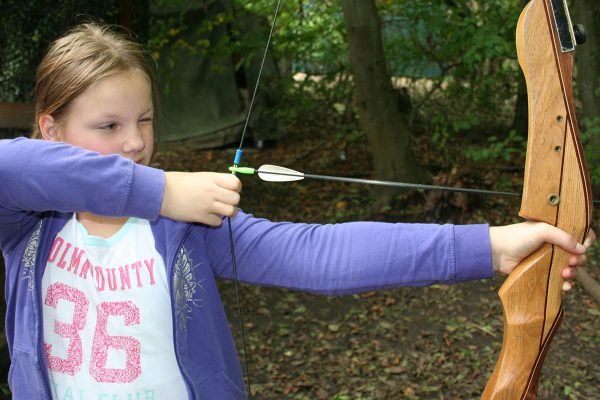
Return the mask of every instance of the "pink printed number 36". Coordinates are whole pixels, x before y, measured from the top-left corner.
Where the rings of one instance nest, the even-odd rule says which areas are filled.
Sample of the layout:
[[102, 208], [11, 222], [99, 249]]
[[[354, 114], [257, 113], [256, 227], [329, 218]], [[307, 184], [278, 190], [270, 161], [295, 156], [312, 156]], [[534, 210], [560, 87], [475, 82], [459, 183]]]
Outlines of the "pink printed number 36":
[[[141, 346], [139, 340], [126, 336], [110, 336], [107, 332], [108, 316], [124, 316], [126, 326], [140, 324], [140, 316], [138, 307], [130, 301], [124, 302], [103, 302], [97, 305], [97, 319], [91, 352], [91, 358], [89, 368], [90, 375], [94, 377], [97, 382], [112, 383], [131, 383], [141, 374], [140, 355]], [[64, 338], [69, 339], [69, 345], [66, 360], [51, 354], [52, 344], [44, 343], [48, 367], [53, 371], [73, 375], [80, 371], [82, 363], [82, 342], [79, 333], [85, 326], [89, 303], [83, 292], [64, 283], [54, 283], [48, 289], [44, 304], [56, 308], [60, 299], [74, 303], [73, 319], [71, 324], [55, 321], [54, 327], [55, 333]], [[126, 354], [125, 369], [106, 368], [108, 353], [109, 348], [124, 350]]]

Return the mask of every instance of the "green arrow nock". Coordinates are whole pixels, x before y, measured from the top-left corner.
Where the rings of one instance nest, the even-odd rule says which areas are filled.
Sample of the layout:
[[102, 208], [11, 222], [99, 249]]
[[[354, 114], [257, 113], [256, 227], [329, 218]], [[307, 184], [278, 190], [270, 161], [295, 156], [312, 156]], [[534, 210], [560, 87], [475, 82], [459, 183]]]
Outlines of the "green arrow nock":
[[255, 174], [255, 169], [251, 167], [237, 167], [233, 166], [228, 168], [231, 172], [249, 175]]

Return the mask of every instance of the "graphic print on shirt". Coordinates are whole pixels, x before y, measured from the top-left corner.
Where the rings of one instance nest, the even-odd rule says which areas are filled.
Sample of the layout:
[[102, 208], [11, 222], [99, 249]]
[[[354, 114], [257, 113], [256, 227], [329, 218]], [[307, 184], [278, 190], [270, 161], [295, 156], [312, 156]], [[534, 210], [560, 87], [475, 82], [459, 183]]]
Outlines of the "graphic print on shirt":
[[43, 320], [44, 324], [44, 348], [54, 399], [154, 399], [187, 398], [187, 391], [176, 360], [173, 341], [173, 325], [167, 275], [164, 262], [154, 246], [154, 239], [148, 221], [131, 218], [114, 237], [106, 239], [90, 236], [74, 216], [56, 236], [48, 257], [42, 281]]
[[183, 245], [177, 254], [177, 258], [175, 263], [174, 284], [176, 307], [176, 315], [177, 325], [180, 332], [186, 331], [188, 320], [192, 311], [191, 306], [201, 307], [201, 298], [196, 297], [197, 292], [203, 290], [201, 283], [195, 280], [193, 272], [197, 266], [193, 265], [193, 261], [187, 249]]
[[32, 291], [35, 285], [35, 281], [33, 278], [33, 269], [34, 269], [38, 251], [40, 242], [39, 241], [43, 220], [40, 220], [34, 229], [34, 231], [28, 241], [23, 257], [22, 264], [24, 265], [24, 269], [23, 274], [28, 283], [28, 289]]

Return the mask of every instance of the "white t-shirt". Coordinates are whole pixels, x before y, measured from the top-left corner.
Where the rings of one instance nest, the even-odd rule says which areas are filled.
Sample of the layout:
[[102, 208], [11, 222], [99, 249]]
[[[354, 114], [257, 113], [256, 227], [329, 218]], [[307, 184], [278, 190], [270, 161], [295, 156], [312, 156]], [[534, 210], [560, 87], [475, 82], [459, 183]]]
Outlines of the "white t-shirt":
[[107, 239], [88, 235], [82, 224], [74, 216], [57, 235], [50, 253], [42, 281], [43, 327], [45, 352], [54, 399], [93, 400], [140, 400], [187, 399], [187, 391], [175, 357], [171, 305], [165, 263], [155, 247], [154, 238], [148, 221], [132, 218], [113, 236]]

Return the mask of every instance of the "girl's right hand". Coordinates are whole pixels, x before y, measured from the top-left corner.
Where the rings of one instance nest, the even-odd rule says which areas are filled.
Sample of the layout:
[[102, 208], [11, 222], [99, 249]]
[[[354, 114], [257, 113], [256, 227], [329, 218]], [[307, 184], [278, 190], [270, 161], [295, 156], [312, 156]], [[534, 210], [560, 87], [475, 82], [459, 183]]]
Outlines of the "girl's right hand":
[[240, 200], [241, 182], [235, 175], [225, 173], [203, 172], [165, 172], [165, 190], [160, 212], [162, 216], [181, 221], [202, 223], [213, 226], [221, 226], [223, 216], [231, 217], [235, 215]]

